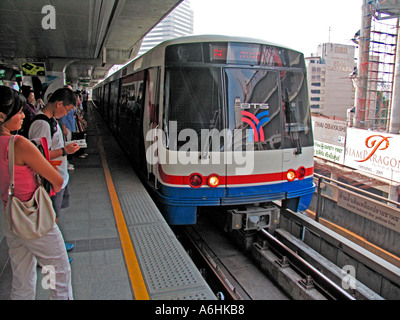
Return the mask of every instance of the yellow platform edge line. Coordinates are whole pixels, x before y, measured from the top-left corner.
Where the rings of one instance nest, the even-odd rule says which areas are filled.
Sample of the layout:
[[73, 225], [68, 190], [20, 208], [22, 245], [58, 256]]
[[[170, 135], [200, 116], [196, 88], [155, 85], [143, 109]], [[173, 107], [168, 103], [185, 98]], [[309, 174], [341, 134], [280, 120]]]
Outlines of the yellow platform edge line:
[[108, 165], [103, 145], [99, 136], [98, 139], [98, 147], [109, 193], [117, 227], [125, 260], [126, 265], [134, 294], [136, 300], [150, 300], [146, 286], [140, 268], [132, 243], [126, 223], [114, 185]]

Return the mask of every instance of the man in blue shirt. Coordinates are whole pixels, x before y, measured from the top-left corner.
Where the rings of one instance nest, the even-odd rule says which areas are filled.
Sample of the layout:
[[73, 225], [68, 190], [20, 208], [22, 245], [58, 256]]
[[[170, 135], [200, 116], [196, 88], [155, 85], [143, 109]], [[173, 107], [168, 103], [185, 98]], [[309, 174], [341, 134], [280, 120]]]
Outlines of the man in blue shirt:
[[[60, 118], [58, 122], [59, 122], [61, 128], [65, 139], [66, 144], [72, 140], [72, 132], [76, 132], [75, 111], [75, 106], [73, 109], [68, 112], [68, 114]], [[74, 170], [74, 168], [72, 164], [68, 163], [68, 170]]]

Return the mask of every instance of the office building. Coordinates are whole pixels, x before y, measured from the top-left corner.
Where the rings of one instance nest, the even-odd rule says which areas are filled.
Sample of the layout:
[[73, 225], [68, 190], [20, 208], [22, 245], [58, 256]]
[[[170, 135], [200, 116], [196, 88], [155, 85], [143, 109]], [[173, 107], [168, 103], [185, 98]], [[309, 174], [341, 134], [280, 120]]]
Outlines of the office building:
[[355, 99], [355, 88], [353, 83], [354, 75], [356, 71], [355, 52], [355, 46], [329, 43], [319, 45], [317, 55], [306, 58], [311, 109], [312, 113], [327, 116], [334, 119], [342, 120], [346, 120], [347, 116], [347, 110], [354, 107]]
[[158, 44], [164, 41], [175, 38], [189, 35], [193, 34], [193, 12], [190, 6], [190, 0], [185, 0], [178, 6], [167, 16], [146, 35], [143, 41], [139, 54], [140, 55], [146, 52]]

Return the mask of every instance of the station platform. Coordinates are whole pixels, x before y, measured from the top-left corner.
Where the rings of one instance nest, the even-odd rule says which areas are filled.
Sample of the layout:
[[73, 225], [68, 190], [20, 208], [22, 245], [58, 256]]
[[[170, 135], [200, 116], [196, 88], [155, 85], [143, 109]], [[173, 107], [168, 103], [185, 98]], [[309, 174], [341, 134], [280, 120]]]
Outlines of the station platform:
[[[70, 171], [70, 190], [71, 196], [70, 207], [62, 210], [58, 223], [65, 240], [76, 245], [68, 254], [73, 260], [71, 264], [74, 300], [215, 300], [215, 296], [167, 224], [128, 162], [106, 125], [90, 102], [86, 118], [88, 122], [87, 139], [89, 157], [85, 159], [74, 158], [70, 161], [75, 167], [74, 171]], [[8, 256], [6, 241], [0, 229], [0, 300], [9, 300], [12, 274]], [[48, 300], [48, 292], [41, 286], [43, 275], [38, 267], [37, 293], [36, 300]], [[3, 214], [1, 205], [0, 213]]]

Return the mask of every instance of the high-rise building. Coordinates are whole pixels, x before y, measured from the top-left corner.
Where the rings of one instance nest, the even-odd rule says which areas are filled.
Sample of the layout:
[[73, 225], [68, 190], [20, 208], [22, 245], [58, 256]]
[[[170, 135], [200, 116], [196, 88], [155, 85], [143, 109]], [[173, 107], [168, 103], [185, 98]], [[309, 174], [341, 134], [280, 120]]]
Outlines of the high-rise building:
[[144, 53], [160, 43], [167, 40], [179, 37], [193, 34], [193, 11], [190, 6], [190, 0], [185, 0], [178, 6], [146, 35], [143, 41], [139, 54], [140, 55]]
[[347, 110], [354, 107], [355, 97], [355, 89], [352, 79], [352, 73], [355, 72], [357, 65], [355, 61], [355, 47], [351, 45], [346, 45], [329, 43], [319, 45], [317, 55], [306, 58], [311, 109], [313, 113], [322, 115], [341, 120], [346, 120], [347, 116]]

